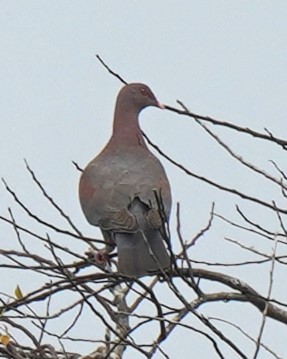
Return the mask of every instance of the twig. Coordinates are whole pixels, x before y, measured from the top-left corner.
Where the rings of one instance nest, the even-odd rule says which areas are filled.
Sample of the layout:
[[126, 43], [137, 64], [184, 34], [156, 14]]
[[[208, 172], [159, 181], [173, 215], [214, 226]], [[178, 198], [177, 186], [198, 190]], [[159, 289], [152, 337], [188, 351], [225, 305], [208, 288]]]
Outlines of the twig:
[[261, 345], [264, 327], [265, 327], [266, 319], [268, 311], [270, 296], [271, 298], [271, 293], [273, 285], [273, 281], [275, 265], [275, 260], [277, 245], [277, 241], [275, 236], [275, 242], [273, 251], [272, 256], [271, 266], [270, 273], [269, 286], [268, 290], [267, 299], [262, 315], [262, 320], [259, 332], [256, 343], [256, 347], [253, 359], [257, 359]]
[[96, 57], [100, 62], [108, 71], [111, 74], [120, 80], [123, 84], [127, 84], [127, 83], [119, 74], [114, 72], [114, 71], [110, 69], [108, 65], [104, 62], [100, 56], [100, 55], [97, 54]]

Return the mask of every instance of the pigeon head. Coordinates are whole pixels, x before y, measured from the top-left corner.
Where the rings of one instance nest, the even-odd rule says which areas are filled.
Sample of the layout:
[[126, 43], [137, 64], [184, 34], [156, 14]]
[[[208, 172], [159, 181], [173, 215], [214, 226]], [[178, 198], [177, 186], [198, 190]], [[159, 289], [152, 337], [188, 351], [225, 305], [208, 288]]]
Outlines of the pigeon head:
[[132, 83], [123, 87], [119, 93], [117, 100], [117, 102], [121, 104], [121, 106], [125, 108], [129, 107], [137, 112], [139, 112], [143, 109], [149, 106], [153, 106], [163, 108], [163, 105], [160, 104], [153, 93], [149, 87], [144, 84], [138, 83]]

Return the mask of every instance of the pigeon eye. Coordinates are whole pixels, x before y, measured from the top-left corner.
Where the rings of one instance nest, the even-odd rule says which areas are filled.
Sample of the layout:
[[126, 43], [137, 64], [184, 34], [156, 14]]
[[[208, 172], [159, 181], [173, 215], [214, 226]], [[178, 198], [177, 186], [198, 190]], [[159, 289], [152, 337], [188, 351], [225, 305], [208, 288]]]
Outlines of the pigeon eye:
[[148, 91], [144, 88], [140, 88], [142, 89], [140, 90], [142, 95], [147, 96], [148, 95]]

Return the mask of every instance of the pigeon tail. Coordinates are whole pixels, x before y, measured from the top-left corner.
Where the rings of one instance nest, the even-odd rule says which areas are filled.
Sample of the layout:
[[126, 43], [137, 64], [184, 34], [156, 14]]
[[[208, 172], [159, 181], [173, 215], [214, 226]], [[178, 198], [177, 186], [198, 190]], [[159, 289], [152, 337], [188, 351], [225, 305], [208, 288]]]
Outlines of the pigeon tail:
[[138, 277], [148, 275], [164, 273], [170, 266], [170, 260], [164, 242], [162, 232], [162, 226], [158, 227], [159, 226], [154, 227], [149, 219], [148, 215], [151, 210], [145, 203], [141, 202], [139, 198], [135, 198], [129, 207], [129, 212], [135, 217], [138, 224], [138, 230], [132, 233], [114, 233], [114, 237], [118, 251], [118, 269], [120, 273]]

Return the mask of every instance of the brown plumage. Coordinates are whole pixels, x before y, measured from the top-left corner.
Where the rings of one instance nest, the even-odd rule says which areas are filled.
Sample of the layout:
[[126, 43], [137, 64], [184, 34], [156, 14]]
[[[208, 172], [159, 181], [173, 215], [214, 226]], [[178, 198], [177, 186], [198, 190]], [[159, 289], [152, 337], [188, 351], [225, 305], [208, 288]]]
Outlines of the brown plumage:
[[139, 126], [138, 117], [141, 110], [148, 106], [160, 106], [154, 95], [146, 85], [136, 83], [127, 85], [121, 89], [118, 95], [114, 115], [113, 133], [108, 143], [99, 155], [88, 164], [83, 173], [80, 180], [79, 191], [80, 202], [84, 213], [89, 223], [100, 228], [109, 247], [117, 245], [118, 257], [118, 269], [120, 273], [138, 277], [159, 272], [166, 269], [170, 266], [170, 260], [163, 240], [162, 231], [163, 226], [154, 191], [161, 195], [166, 218], [168, 220], [171, 207], [171, 197], [170, 186], [164, 169], [160, 162], [149, 150], [146, 145]]

